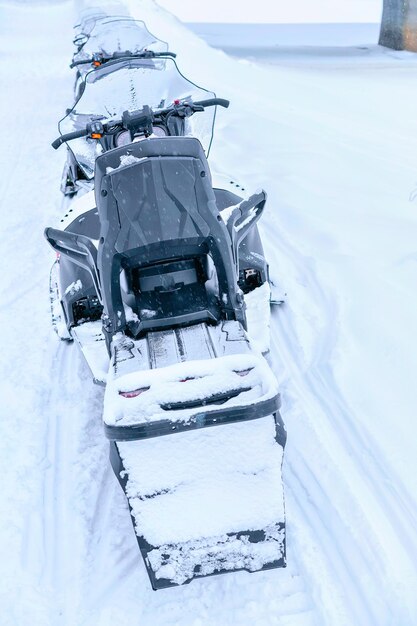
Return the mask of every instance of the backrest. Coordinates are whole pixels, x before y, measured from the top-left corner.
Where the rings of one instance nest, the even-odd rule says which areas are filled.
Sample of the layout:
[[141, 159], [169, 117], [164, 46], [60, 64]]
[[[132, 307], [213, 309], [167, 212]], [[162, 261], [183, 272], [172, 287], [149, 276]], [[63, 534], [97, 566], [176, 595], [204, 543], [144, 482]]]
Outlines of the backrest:
[[[189, 137], [167, 137], [143, 140], [105, 153], [96, 160], [95, 186], [96, 200], [101, 224], [98, 263], [103, 289], [103, 301], [108, 320], [110, 334], [125, 329], [126, 323], [120, 287], [120, 274], [123, 269], [141, 268], [185, 258], [197, 258], [209, 254], [213, 259], [218, 278], [222, 316], [227, 319], [237, 319], [245, 324], [243, 307], [237, 288], [237, 279], [233, 262], [230, 236], [219, 214], [212, 186], [209, 168], [201, 145], [197, 139]], [[141, 331], [151, 327], [150, 321], [141, 320]], [[172, 321], [187, 322], [187, 318]]]

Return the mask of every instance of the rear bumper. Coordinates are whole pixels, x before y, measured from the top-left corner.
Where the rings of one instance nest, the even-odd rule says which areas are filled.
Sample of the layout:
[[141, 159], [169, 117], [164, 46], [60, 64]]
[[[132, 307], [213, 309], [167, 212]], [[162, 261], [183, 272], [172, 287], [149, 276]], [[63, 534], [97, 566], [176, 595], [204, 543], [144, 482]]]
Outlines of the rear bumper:
[[184, 432], [196, 429], [228, 424], [262, 418], [268, 415], [277, 413], [281, 405], [280, 395], [276, 393], [274, 397], [249, 405], [229, 407], [207, 411], [199, 410], [185, 421], [175, 421], [167, 419], [137, 424], [122, 426], [104, 424], [105, 436], [112, 441], [131, 441], [163, 436], [176, 433]]

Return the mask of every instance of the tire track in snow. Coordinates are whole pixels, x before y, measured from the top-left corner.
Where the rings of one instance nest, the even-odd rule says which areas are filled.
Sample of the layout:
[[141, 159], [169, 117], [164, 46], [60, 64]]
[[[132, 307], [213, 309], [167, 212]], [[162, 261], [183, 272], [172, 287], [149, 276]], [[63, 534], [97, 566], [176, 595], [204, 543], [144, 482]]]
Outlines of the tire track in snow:
[[[343, 557], [339, 550], [341, 520], [334, 513], [334, 507], [329, 496], [319, 489], [314, 468], [305, 458], [309, 446], [297, 447], [292, 455], [290, 451], [292, 436], [289, 417], [290, 409], [286, 410], [284, 405], [283, 415], [287, 417], [287, 425], [289, 438], [284, 468], [284, 480], [287, 496], [287, 518], [289, 524], [295, 523], [303, 537], [298, 537], [294, 548], [299, 553], [304, 564], [303, 570], [310, 580], [320, 580], [325, 587], [332, 583], [338, 585], [338, 589], [333, 589], [336, 596], [338, 620], [343, 615], [345, 621], [338, 621], [338, 624], [372, 624], [366, 600], [350, 569], [350, 560]], [[317, 410], [312, 402], [306, 402], [302, 388], [295, 384], [295, 393], [299, 393], [302, 410], [307, 416]], [[331, 612], [331, 602], [325, 602], [327, 611], [332, 616], [329, 621], [323, 614], [323, 623], [333, 624], [335, 617]], [[349, 595], [351, 606], [347, 609], [343, 606], [345, 593]], [[318, 437], [314, 445], [319, 449], [324, 445]], [[309, 546], [304, 536], [310, 537], [314, 544]], [[282, 354], [274, 342], [274, 354]], [[288, 548], [288, 561], [292, 558], [290, 542]], [[330, 511], [333, 513], [331, 521], [324, 518]], [[299, 420], [297, 428], [303, 427]], [[318, 564], [318, 576], [315, 570]], [[366, 622], [362, 621], [366, 615]]]
[[54, 609], [61, 623], [74, 623], [78, 592], [77, 585], [82, 551], [82, 539], [79, 534], [78, 521], [74, 514], [74, 489], [77, 478], [76, 463], [78, 431], [80, 427], [80, 416], [77, 407], [74, 411], [74, 400], [79, 394], [76, 372], [77, 355], [73, 346], [60, 341], [52, 365], [52, 374], [49, 398], [45, 399], [48, 413], [48, 429], [47, 454], [49, 466], [45, 473], [43, 505], [44, 531], [43, 535], [45, 560], [43, 575], [44, 582], [53, 589], [55, 596]]
[[[417, 528], [417, 518], [409, 495], [390, 467], [390, 474], [379, 460], [384, 456], [368, 431], [366, 433], [363, 425], [359, 429], [359, 424], [344, 399], [335, 381], [329, 362], [337, 340], [337, 326], [333, 321], [338, 318], [337, 306], [319, 285], [313, 271], [305, 263], [304, 275], [307, 276], [310, 289], [315, 292], [316, 301], [323, 303], [322, 309], [325, 316], [323, 326], [327, 333], [322, 333], [315, 347], [314, 359], [305, 372], [305, 378], [310, 388], [318, 399], [326, 415], [331, 415], [338, 431], [343, 434], [344, 444], [348, 446], [350, 454], [355, 457], [355, 463], [359, 466], [364, 479], [368, 482], [371, 490], [376, 490], [381, 503], [387, 503], [388, 499], [380, 484], [390, 485], [390, 494], [395, 500], [396, 505], [400, 505], [401, 515], [397, 513], [398, 506], [391, 508], [390, 513], [393, 518], [393, 525], [401, 529], [400, 536], [407, 538], [403, 543], [407, 550], [411, 547], [417, 557], [417, 535], [409, 529]], [[284, 323], [290, 319], [285, 317], [281, 321], [285, 336], [291, 339], [288, 345], [296, 345], [297, 338], [290, 323]], [[404, 517], [409, 523], [404, 525]]]
[[[410, 549], [415, 552], [415, 540], [410, 529], [415, 528], [411, 502], [399, 483], [386, 494], [380, 484], [391, 481], [385, 469], [378, 462], [371, 436], [361, 433], [334, 380], [328, 363], [337, 338], [337, 328], [334, 322], [337, 316], [337, 307], [319, 286], [311, 266], [284, 241], [279, 237], [280, 253], [294, 265], [298, 274], [303, 276], [312, 301], [319, 302], [323, 325], [314, 348], [313, 361], [309, 364], [300, 350], [295, 349], [300, 343], [293, 321], [285, 307], [273, 315], [272, 326], [273, 332], [272, 339], [273, 351], [285, 374], [286, 384], [309, 421], [309, 433], [316, 437], [316, 446], [320, 451], [329, 436], [338, 443], [339, 452], [343, 455], [343, 465], [351, 469], [348, 477], [341, 475], [334, 454], [330, 451], [335, 472], [344, 485], [343, 490], [339, 482], [338, 488], [351, 500], [351, 506], [359, 522], [360, 500], [351, 492], [353, 475], [353, 489], [358, 485], [362, 493], [375, 502], [370, 511], [378, 510], [379, 524], [394, 544], [398, 543], [405, 559]], [[317, 468], [309, 465], [301, 438], [301, 446], [297, 440], [298, 456], [294, 462], [287, 452], [286, 463], [289, 470], [291, 495], [314, 537], [327, 557], [326, 570], [333, 571], [341, 591], [340, 599], [352, 621], [347, 623], [381, 623], [381, 607], [370, 607], [368, 598], [356, 576], [351, 564], [359, 562], [351, 557], [353, 547], [361, 565], [359, 570], [376, 590], [370, 597], [378, 597], [378, 589], [383, 586], [383, 580], [371, 565], [378, 562], [383, 566], [378, 538], [372, 538], [375, 524], [372, 519], [364, 519], [362, 529], [368, 529], [370, 539], [365, 548], [372, 553], [372, 563], [368, 564], [360, 551], [360, 544], [349, 526], [349, 519], [342, 520], [343, 511], [332, 517], [330, 530], [316, 512], [317, 502], [321, 503], [322, 513], [334, 509], [330, 491], [327, 495], [317, 480]], [[387, 588], [383, 605], [387, 624], [395, 599]], [[396, 510], [397, 496], [395, 492], [397, 486], [401, 501], [401, 509], [409, 524], [404, 524], [402, 517]], [[346, 550], [344, 537], [352, 535], [353, 544]], [[319, 425], [314, 425], [308, 415], [320, 415]], [[324, 427], [327, 432], [320, 434], [319, 427]], [[329, 451], [324, 448], [322, 454], [327, 457]], [[397, 620], [402, 609], [397, 607]], [[303, 428], [299, 419], [297, 429]]]
[[43, 540], [44, 564], [41, 583], [50, 589], [55, 598], [53, 605], [55, 617], [61, 624], [78, 625], [78, 619], [89, 599], [89, 572], [91, 552], [89, 547], [93, 537], [90, 532], [89, 520], [94, 509], [91, 505], [102, 497], [101, 484], [95, 473], [98, 466], [104, 474], [107, 468], [101, 457], [104, 434], [100, 432], [101, 422], [101, 390], [95, 387], [75, 345], [59, 341], [51, 367], [51, 382], [48, 395], [44, 400], [45, 411], [48, 416], [48, 431], [46, 455], [49, 463], [45, 473], [43, 504]]

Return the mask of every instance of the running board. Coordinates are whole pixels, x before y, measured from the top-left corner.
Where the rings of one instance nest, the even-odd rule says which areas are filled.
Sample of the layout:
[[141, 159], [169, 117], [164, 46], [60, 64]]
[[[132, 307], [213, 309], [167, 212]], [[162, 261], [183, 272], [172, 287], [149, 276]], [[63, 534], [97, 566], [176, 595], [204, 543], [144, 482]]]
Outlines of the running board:
[[71, 328], [71, 335], [80, 348], [92, 374], [94, 383], [105, 386], [109, 367], [109, 358], [104, 336], [102, 332], [102, 322], [99, 320], [84, 323]]

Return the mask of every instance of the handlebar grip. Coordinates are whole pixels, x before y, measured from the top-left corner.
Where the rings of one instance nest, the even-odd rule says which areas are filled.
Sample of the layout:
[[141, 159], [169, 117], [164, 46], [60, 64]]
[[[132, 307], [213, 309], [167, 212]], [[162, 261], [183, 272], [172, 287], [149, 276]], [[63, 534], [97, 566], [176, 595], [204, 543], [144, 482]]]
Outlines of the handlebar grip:
[[87, 129], [83, 129], [81, 130], [72, 132], [65, 135], [63, 135], [54, 140], [51, 145], [55, 150], [59, 148], [62, 144], [66, 142], [74, 139], [83, 137], [88, 135], [88, 133]]
[[92, 63], [92, 59], [88, 59], [86, 60], [73, 61], [69, 66], [71, 70], [72, 69], [75, 67], [80, 65]]
[[192, 103], [195, 105], [206, 107], [214, 106], [218, 105], [228, 109], [230, 102], [230, 101], [225, 99], [219, 98], [214, 98], [210, 99], [204, 100], [197, 102]]

